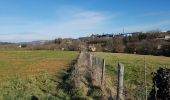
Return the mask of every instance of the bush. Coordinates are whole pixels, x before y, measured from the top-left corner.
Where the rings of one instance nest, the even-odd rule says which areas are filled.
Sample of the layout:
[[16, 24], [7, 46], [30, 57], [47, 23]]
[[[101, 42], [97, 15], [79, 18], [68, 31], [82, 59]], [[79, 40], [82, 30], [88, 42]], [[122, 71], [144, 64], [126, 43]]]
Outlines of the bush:
[[90, 97], [96, 98], [100, 98], [104, 95], [103, 94], [102, 90], [98, 87], [92, 87], [88, 94]]
[[154, 73], [153, 81], [153, 85], [154, 84], [151, 92], [150, 95], [149, 99], [152, 100], [157, 100], [155, 99], [162, 100], [169, 100], [170, 98], [170, 90], [169, 92], [170, 86], [170, 69], [165, 68], [161, 68], [156, 72], [158, 73]]
[[164, 56], [170, 56], [170, 45], [163, 45], [161, 49], [162, 49], [163, 52], [162, 52]]

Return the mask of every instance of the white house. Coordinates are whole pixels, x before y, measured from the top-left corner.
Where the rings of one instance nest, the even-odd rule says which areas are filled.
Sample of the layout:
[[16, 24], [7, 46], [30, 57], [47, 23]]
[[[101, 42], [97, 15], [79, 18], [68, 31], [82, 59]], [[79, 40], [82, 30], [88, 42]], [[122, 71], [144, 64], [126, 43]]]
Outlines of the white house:
[[17, 47], [22, 48], [22, 45], [21, 44]]
[[89, 46], [89, 50], [93, 52], [97, 51], [96, 50], [96, 48], [93, 44], [93, 46]]
[[165, 38], [165, 40], [169, 40], [170, 39], [170, 35], [166, 35]]

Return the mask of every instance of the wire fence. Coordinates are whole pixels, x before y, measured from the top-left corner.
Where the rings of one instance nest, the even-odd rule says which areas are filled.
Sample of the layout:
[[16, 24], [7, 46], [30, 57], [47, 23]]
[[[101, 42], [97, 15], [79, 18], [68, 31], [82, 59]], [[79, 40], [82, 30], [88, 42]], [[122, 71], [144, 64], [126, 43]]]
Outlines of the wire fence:
[[112, 55], [113, 56], [109, 55], [103, 57], [106, 58], [106, 63], [107, 61], [110, 62], [106, 64], [107, 70], [107, 72], [111, 74], [111, 77], [112, 75], [114, 80], [117, 84], [118, 70], [118, 63], [120, 63], [124, 64], [124, 92], [123, 92], [126, 99], [139, 100], [146, 100], [148, 97], [153, 85], [152, 78], [153, 78], [153, 74], [152, 73], [157, 71], [160, 67], [163, 68], [170, 68], [170, 65], [168, 64], [164, 64], [157, 62], [152, 61], [152, 59], [142, 56], [138, 57], [140, 58], [132, 59], [130, 56], [126, 58], [127, 57], [123, 58], [116, 55], [112, 54]]

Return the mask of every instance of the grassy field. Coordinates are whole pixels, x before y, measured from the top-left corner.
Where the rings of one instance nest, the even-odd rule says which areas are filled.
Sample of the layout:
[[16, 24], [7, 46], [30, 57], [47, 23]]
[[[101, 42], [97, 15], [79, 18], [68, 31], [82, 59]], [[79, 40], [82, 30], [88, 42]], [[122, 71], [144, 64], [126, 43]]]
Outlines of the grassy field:
[[[76, 59], [79, 53], [78, 52], [64, 51], [0, 51], [0, 83], [1, 81], [0, 88], [1, 93], [0, 96], [0, 100], [19, 100], [32, 99], [33, 96], [37, 97], [41, 100], [48, 100], [46, 99], [55, 100], [70, 100], [70, 95], [64, 92], [64, 90], [60, 87], [62, 83], [57, 81], [55, 75], [62, 72], [62, 69], [66, 69], [73, 60]], [[106, 60], [106, 68], [107, 73], [113, 80], [113, 85], [116, 86], [117, 76], [117, 66], [118, 62], [123, 63], [125, 67], [125, 73], [124, 77], [125, 79], [124, 83], [126, 92], [130, 98], [135, 99], [135, 96], [139, 98], [143, 99], [144, 93], [144, 86], [142, 85], [144, 81], [144, 55], [127, 54], [115, 53], [111, 53], [95, 52], [94, 54]], [[152, 86], [152, 77], [151, 73], [156, 71], [160, 67], [165, 67], [170, 68], [170, 58], [166, 57], [145, 55], [146, 62], [147, 68], [147, 78], [148, 94]], [[70, 74], [64, 71], [63, 73]]]
[[71, 62], [74, 58], [75, 60], [78, 55], [78, 52], [59, 51], [58, 51], [1, 51], [0, 54], [0, 79], [7, 77], [10, 77], [15, 75], [19, 75], [24, 76], [31, 75], [35, 74], [39, 72], [46, 71], [53, 74], [57, 72], [57, 71], [67, 67]]
[[[124, 64], [125, 68], [125, 76], [124, 74], [125, 81], [124, 85], [127, 92], [131, 98], [135, 98], [135, 96], [140, 96], [138, 97], [142, 98], [144, 91], [144, 86], [142, 85], [144, 81], [144, 55], [127, 54], [115, 53], [107, 53], [97, 52], [93, 54], [105, 59], [106, 61], [106, 63], [107, 73], [113, 77], [113, 79], [115, 82], [116, 84], [117, 78], [117, 70], [118, 62]], [[154, 72], [156, 72], [157, 69], [161, 67], [165, 67], [170, 68], [170, 58], [168, 57], [158, 56], [154, 56], [146, 55], [145, 57], [146, 61], [147, 71], [147, 82], [148, 90], [149, 92], [152, 86], [152, 77], [151, 73]]]
[[32, 99], [33, 96], [38, 97], [38, 98], [43, 100], [48, 99], [52, 100], [61, 99], [61, 98], [65, 99], [69, 98], [67, 96], [62, 90], [58, 89], [58, 85], [59, 83], [55, 81], [57, 77], [55, 77], [55, 75], [68, 67], [71, 62], [76, 59], [79, 53], [78, 52], [66, 51], [1, 51], [0, 54], [0, 89], [1, 93], [0, 96], [0, 100], [19, 100]]

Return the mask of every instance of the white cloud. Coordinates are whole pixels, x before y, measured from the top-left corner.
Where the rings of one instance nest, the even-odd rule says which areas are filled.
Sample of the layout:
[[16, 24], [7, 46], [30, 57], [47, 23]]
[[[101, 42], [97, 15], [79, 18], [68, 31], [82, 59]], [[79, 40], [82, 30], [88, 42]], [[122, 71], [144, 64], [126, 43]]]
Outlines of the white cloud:
[[[54, 19], [46, 20], [39, 19], [39, 20], [31, 18], [25, 17], [16, 17], [18, 16], [12, 17], [8, 17], [10, 16], [4, 17], [0, 17], [0, 41], [16, 42], [25, 41], [39, 40], [46, 39], [53, 39], [59, 37], [73, 37], [75, 38], [89, 35], [93, 33], [101, 33], [106, 32], [110, 33], [115, 32], [122, 32], [124, 26], [126, 32], [143, 31], [145, 31], [159, 28], [162, 29], [170, 29], [170, 20], [158, 21], [154, 23], [137, 24], [126, 26], [121, 25], [117, 26], [116, 25], [119, 21], [116, 20], [121, 20], [120, 16], [122, 16], [122, 13], [113, 13], [105, 11], [95, 11], [82, 9], [80, 8], [64, 6], [64, 7], [59, 8], [55, 13], [56, 15]], [[153, 14], [147, 14], [150, 15], [155, 15]]]
[[105, 22], [107, 20], [107, 16], [103, 15], [100, 13], [89, 11], [84, 11], [82, 12], [76, 13], [72, 15], [70, 15], [71, 17], [72, 18], [68, 21], [60, 23], [62, 24], [57, 25], [56, 29], [54, 30], [61, 32], [66, 33], [70, 32], [68, 33], [74, 33], [74, 32], [76, 33], [87, 32], [91, 31], [92, 32], [96, 31], [96, 29], [100, 28]]
[[0, 24], [0, 37], [1, 41], [23, 41], [25, 38], [25, 40], [46, 39], [52, 39], [58, 37], [78, 37], [88, 35], [84, 33], [88, 33], [90, 34], [94, 32], [100, 32], [100, 31], [109, 18], [107, 14], [108, 13], [102, 12], [93, 11], [78, 9], [79, 8], [75, 9], [74, 7], [74, 10], [66, 9], [69, 11], [63, 10], [63, 13], [61, 9], [60, 13], [59, 10], [56, 15], [58, 15], [53, 21], [45, 22], [41, 21], [36, 21], [25, 18], [16, 18], [18, 17], [12, 18], [11, 17], [9, 18], [0, 18], [1, 23]]

